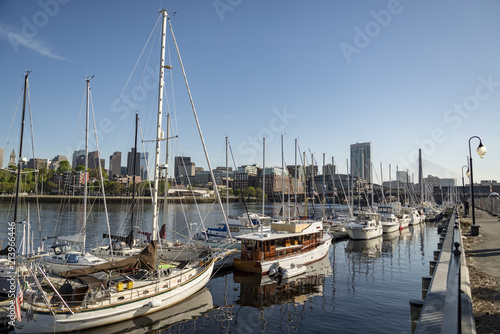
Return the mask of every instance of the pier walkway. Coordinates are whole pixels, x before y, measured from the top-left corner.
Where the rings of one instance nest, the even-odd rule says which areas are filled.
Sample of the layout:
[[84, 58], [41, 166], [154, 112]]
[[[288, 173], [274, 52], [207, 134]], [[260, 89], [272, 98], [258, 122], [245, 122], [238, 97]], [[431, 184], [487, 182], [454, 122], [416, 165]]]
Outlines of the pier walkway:
[[[480, 226], [478, 240], [475, 242], [469, 245], [469, 249], [466, 250], [468, 261], [478, 269], [494, 277], [500, 283], [500, 223], [499, 218], [492, 215], [487, 212], [480, 209], [476, 209], [476, 225]], [[472, 223], [472, 217], [461, 218]], [[497, 291], [497, 293], [500, 299], [500, 291]]]

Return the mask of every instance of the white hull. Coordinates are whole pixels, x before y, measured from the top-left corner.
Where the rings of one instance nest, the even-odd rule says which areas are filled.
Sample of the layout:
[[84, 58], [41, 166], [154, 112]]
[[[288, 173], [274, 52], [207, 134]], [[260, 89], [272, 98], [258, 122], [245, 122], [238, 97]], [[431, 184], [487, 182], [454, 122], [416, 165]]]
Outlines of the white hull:
[[371, 227], [367, 228], [356, 228], [353, 226], [347, 231], [350, 238], [354, 240], [366, 240], [376, 238], [382, 236], [383, 232], [383, 230], [382, 226]]
[[390, 233], [398, 231], [400, 228], [400, 224], [396, 222], [382, 222], [383, 233]]
[[[158, 281], [154, 280], [150, 284], [124, 291], [115, 293], [96, 307], [82, 310], [75, 310], [73, 315], [67, 311], [58, 311], [54, 317], [46, 308], [33, 306], [25, 301], [22, 305], [22, 320], [16, 324], [16, 333], [64, 332], [82, 330], [119, 322], [146, 315], [168, 307], [180, 302], [189, 297], [195, 292], [203, 288], [208, 282], [213, 271], [213, 261], [204, 271], [188, 280], [182, 279], [183, 284], [175, 286], [178, 276], [174, 279], [167, 279]], [[182, 275], [190, 275], [188, 270]]]

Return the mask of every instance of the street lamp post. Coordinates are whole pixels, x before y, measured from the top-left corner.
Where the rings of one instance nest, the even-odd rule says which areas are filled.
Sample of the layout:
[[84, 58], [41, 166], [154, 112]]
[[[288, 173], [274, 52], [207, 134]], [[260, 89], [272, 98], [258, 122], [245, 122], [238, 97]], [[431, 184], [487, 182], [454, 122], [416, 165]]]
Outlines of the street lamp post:
[[467, 172], [465, 173], [469, 173], [468, 166], [463, 166], [462, 169], [462, 203], [465, 203], [465, 196], [464, 179], [464, 171], [463, 173], [464, 167], [467, 168]]
[[476, 136], [472, 136], [469, 140], [469, 155], [470, 163], [469, 161], [470, 176], [471, 196], [472, 218], [472, 222], [474, 226], [475, 224], [475, 208], [474, 203], [473, 172], [472, 158], [471, 151], [471, 147], [470, 145], [471, 139], [475, 138], [479, 139], [479, 145], [476, 150], [477, 154], [482, 158], [486, 153], [487, 149], [483, 145], [481, 140], [480, 137]]

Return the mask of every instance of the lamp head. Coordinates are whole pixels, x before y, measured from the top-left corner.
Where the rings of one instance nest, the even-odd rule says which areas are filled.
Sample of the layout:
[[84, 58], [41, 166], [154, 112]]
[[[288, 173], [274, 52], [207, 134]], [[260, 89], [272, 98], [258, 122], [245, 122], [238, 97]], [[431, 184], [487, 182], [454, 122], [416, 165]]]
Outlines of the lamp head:
[[476, 151], [477, 153], [480, 157], [481, 158], [483, 158], [487, 151], [485, 145], [484, 147], [481, 141]]
[[470, 170], [468, 169], [466, 173], [467, 177], [470, 178]]

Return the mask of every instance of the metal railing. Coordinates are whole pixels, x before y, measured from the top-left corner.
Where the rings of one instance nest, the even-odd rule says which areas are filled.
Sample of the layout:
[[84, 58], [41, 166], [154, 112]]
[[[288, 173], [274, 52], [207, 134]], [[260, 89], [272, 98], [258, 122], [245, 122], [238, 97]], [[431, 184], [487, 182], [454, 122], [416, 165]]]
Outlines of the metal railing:
[[[444, 227], [442, 236], [438, 245], [439, 252], [435, 254], [435, 261], [431, 261], [430, 282], [427, 291], [423, 293], [424, 300], [410, 301], [414, 305], [422, 305], [414, 333], [476, 333], [472, 308], [472, 303], [468, 271], [462, 246], [462, 239], [456, 207], [448, 223]], [[424, 278], [423, 282], [429, 280]]]

